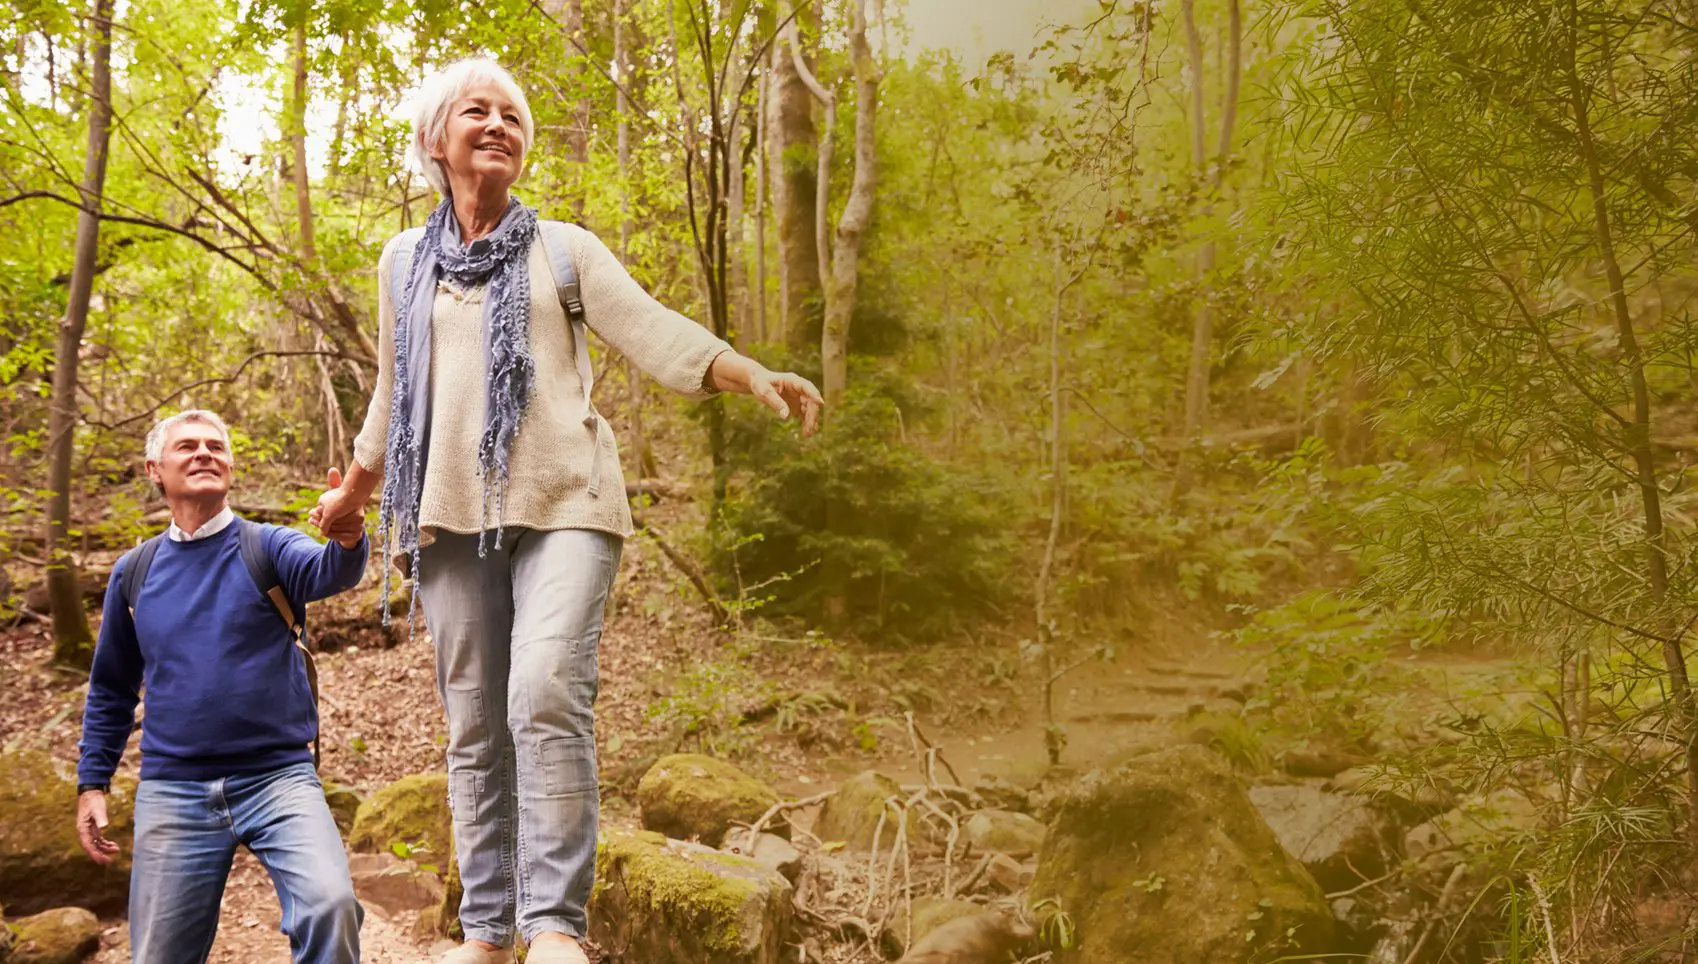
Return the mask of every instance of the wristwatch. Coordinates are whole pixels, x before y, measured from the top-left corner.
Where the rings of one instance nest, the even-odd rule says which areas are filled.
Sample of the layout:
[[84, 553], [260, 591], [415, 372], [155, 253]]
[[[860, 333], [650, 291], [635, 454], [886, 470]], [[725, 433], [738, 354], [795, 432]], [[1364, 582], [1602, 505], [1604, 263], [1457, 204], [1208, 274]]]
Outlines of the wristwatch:
[[104, 793], [109, 792], [110, 783], [81, 783], [77, 785], [77, 795], [80, 797], [83, 793], [91, 791], [98, 791]]

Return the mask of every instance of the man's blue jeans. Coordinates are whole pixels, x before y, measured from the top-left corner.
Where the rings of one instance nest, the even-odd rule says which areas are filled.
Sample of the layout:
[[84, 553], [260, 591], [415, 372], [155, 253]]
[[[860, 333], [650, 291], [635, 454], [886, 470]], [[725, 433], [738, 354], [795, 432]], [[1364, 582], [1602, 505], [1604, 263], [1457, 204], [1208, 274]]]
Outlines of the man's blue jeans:
[[313, 766], [302, 763], [266, 773], [207, 781], [143, 780], [136, 791], [134, 856], [130, 887], [130, 927], [134, 964], [189, 964], [206, 961], [215, 937], [223, 892], [238, 844], [247, 846], [267, 869], [276, 887], [282, 910], [281, 930], [289, 937], [295, 964], [353, 964], [359, 960], [358, 932], [364, 914], [354, 896], [343, 844]]

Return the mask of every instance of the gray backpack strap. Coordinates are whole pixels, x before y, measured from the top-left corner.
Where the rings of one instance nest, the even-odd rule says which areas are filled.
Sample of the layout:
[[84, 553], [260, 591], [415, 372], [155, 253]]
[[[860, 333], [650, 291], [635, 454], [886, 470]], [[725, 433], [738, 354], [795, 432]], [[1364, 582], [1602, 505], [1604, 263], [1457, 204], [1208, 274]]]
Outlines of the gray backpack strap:
[[543, 219], [538, 225], [538, 235], [545, 250], [556, 287], [557, 296], [567, 316], [574, 346], [576, 368], [583, 388], [583, 424], [596, 434], [595, 454], [592, 461], [588, 490], [592, 497], [598, 496], [600, 479], [601, 449], [600, 441], [601, 421], [593, 406], [592, 393], [594, 378], [588, 344], [587, 327], [570, 237], [564, 222]]
[[418, 244], [422, 239], [425, 228], [419, 227], [405, 230], [396, 238], [394, 256], [392, 260], [389, 287], [390, 300], [393, 310], [399, 311], [401, 302], [404, 295], [406, 282], [410, 273], [414, 253]]

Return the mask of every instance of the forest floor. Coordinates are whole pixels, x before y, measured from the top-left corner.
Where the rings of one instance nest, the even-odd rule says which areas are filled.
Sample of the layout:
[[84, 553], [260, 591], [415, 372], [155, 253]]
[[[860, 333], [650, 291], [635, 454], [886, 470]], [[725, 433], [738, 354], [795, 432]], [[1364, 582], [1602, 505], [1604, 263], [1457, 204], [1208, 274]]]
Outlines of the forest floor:
[[[699, 747], [737, 759], [786, 794], [811, 795], [860, 770], [876, 767], [905, 782], [919, 779], [905, 712], [938, 747], [963, 784], [991, 774], [1022, 782], [1047, 766], [1038, 689], [1011, 632], [901, 649], [841, 643], [811, 633], [790, 639], [765, 626], [734, 637], [713, 630], [700, 602], [652, 543], [638, 537], [628, 545], [602, 645], [598, 736], [604, 780], [629, 782], [653, 753]], [[386, 649], [384, 633], [369, 624], [378, 600], [374, 573], [361, 590], [314, 608], [318, 637], [340, 648], [319, 656], [324, 736], [322, 774], [368, 793], [401, 776], [441, 767], [446, 727], [434, 685], [434, 659], [425, 630]], [[1083, 767], [1124, 753], [1135, 745], [1176, 740], [1176, 722], [1211, 699], [1241, 671], [1242, 655], [1211, 639], [1207, 628], [1177, 617], [1146, 622], [1113, 663], [1085, 665], [1057, 687], [1057, 711], [1068, 727], [1067, 763]], [[47, 626], [37, 623], [0, 631], [0, 745], [35, 745], [74, 766], [86, 679], [48, 667], [51, 645]], [[240, 854], [226, 892], [212, 961], [264, 964], [289, 960], [274, 890], [255, 858]], [[390, 920], [371, 910], [362, 931], [365, 960], [380, 963], [429, 960], [433, 950], [414, 938], [411, 920]], [[122, 920], [110, 920], [97, 963], [128, 961], [128, 934]], [[604, 791], [604, 822], [635, 825], [635, 809], [614, 787]], [[133, 744], [122, 766], [133, 775], [140, 756]], [[737, 715], [765, 717], [760, 725], [735, 726]], [[809, 702], [807, 694], [830, 694], [830, 701]], [[679, 737], [692, 724], [699, 736]]]

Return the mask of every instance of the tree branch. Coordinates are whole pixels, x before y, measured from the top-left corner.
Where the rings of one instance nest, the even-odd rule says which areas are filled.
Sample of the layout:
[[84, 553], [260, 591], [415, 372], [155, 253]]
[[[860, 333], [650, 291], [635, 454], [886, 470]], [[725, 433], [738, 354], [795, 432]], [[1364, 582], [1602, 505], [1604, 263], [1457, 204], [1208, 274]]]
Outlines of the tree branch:
[[85, 423], [107, 431], [115, 431], [130, 424], [150, 418], [177, 398], [187, 393], [209, 385], [226, 384], [236, 381], [250, 365], [261, 358], [272, 357], [325, 357], [364, 363], [368, 360], [338, 352], [311, 350], [268, 350], [252, 353], [229, 375], [206, 378], [167, 393], [157, 404], [146, 410], [111, 423], [106, 423], [84, 418]]

